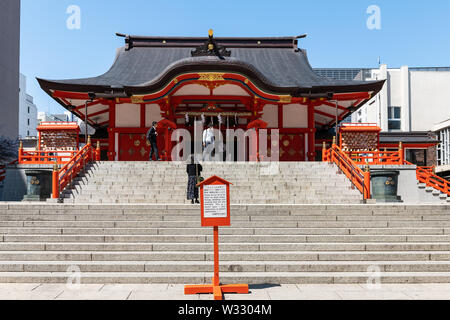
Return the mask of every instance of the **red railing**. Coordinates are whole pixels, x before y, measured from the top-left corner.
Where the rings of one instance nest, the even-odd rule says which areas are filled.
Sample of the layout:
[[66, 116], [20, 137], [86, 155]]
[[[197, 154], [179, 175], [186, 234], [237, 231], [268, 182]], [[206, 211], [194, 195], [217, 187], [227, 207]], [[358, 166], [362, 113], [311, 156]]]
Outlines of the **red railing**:
[[348, 155], [352, 160], [355, 163], [359, 165], [363, 165], [367, 164], [372, 165], [397, 165], [404, 164], [403, 150], [401, 149], [397, 151], [344, 151], [344, 153]]
[[19, 160], [15, 160], [6, 165], [0, 165], [0, 182], [4, 181], [6, 177], [6, 167], [7, 165], [11, 165], [17, 163], [18, 161]]
[[57, 164], [55, 163], [53, 172], [52, 181], [52, 198], [59, 198], [60, 192], [66, 188], [73, 180], [85, 167], [89, 162], [96, 161], [100, 161], [100, 146], [98, 142], [96, 150], [91, 144], [88, 138], [88, 144], [86, 145], [79, 151], [59, 170]]
[[[361, 182], [355, 179], [356, 173], [352, 173], [350, 177], [346, 170], [349, 171], [350, 164], [354, 167], [361, 165], [415, 165], [404, 159], [404, 151], [401, 143], [400, 142], [398, 151], [342, 151], [338, 146], [333, 145], [332, 149], [326, 150], [324, 147], [323, 155], [324, 161], [334, 162], [337, 163], [340, 168], [350, 179], [361, 192]], [[426, 166], [417, 166], [416, 173], [416, 177], [419, 182], [424, 183], [428, 186], [440, 191], [450, 196], [450, 182], [434, 174], [434, 167]], [[339, 159], [345, 159], [345, 161], [350, 163], [345, 166], [338, 162], [336, 157], [330, 161], [330, 154], [334, 149], [333, 153], [340, 156]]]
[[54, 150], [56, 151], [40, 151], [36, 150], [32, 151], [26, 151], [22, 149], [19, 149], [19, 158], [18, 160], [19, 164], [54, 164], [56, 160], [57, 164], [63, 164], [69, 162], [71, 158], [72, 158], [76, 155], [78, 151]]
[[[417, 166], [416, 173], [416, 177], [419, 182], [423, 183], [427, 186], [432, 187], [437, 190], [441, 191], [441, 192], [450, 196], [450, 182], [447, 180], [434, 174], [434, 167], [425, 166], [423, 167]], [[404, 164], [415, 165], [407, 161], [406, 160]]]
[[327, 162], [334, 162], [340, 169], [350, 180], [353, 184], [363, 195], [364, 199], [371, 199], [370, 188], [370, 171], [363, 171], [346, 153], [342, 151], [340, 147], [335, 144], [334, 143], [330, 149], [323, 148], [322, 159]]

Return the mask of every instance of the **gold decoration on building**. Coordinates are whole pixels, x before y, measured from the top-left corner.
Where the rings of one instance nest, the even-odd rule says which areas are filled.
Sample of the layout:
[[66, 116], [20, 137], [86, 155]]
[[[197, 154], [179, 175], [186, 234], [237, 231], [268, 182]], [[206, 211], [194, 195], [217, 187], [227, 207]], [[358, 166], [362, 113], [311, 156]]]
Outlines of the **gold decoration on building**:
[[279, 102], [284, 103], [291, 103], [292, 99], [292, 96], [290, 95], [283, 95], [285, 96], [280, 96], [280, 98]]
[[178, 79], [175, 78], [173, 81], [175, 85], [176, 84], [179, 82]]
[[134, 103], [144, 103], [144, 99], [143, 98], [145, 97], [141, 96], [131, 96], [131, 102]]
[[30, 183], [30, 184], [35, 185], [39, 185], [40, 183], [40, 181], [36, 178], [38, 177], [32, 177]]
[[202, 81], [224, 81], [226, 80], [222, 77], [226, 74], [224, 73], [198, 73], [199, 77], [201, 77], [197, 80]]
[[245, 84], [248, 84], [249, 82], [248, 78], [247, 80], [246, 78], [244, 81]]
[[135, 140], [134, 143], [134, 144], [137, 148], [140, 144], [140, 141], [139, 140]]
[[205, 82], [201, 83], [198, 83], [201, 85], [211, 90], [213, 90], [223, 85], [225, 85], [225, 83], [209, 82], [205, 83]]

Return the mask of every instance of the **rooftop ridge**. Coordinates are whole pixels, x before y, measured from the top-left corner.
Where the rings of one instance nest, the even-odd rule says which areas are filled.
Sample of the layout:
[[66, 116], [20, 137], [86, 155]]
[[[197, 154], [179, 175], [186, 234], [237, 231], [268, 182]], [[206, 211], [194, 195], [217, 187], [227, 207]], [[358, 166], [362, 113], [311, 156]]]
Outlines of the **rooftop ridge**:
[[[307, 36], [305, 35], [298, 36], [272, 37], [214, 37], [214, 40], [220, 44], [229, 48], [292, 48], [297, 49], [298, 45], [298, 39]], [[125, 38], [125, 42], [128, 50], [134, 47], [196, 47], [208, 41], [208, 37], [188, 37], [166, 36], [150, 36], [128, 35], [116, 33], [117, 36]]]

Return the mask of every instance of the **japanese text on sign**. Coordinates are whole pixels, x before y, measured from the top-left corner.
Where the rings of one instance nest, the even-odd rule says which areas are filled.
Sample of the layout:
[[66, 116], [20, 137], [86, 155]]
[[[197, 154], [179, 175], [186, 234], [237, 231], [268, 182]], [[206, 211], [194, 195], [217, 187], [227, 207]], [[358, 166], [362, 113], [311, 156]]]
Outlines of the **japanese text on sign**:
[[223, 218], [227, 217], [227, 194], [226, 185], [205, 185], [204, 188], [204, 218]]

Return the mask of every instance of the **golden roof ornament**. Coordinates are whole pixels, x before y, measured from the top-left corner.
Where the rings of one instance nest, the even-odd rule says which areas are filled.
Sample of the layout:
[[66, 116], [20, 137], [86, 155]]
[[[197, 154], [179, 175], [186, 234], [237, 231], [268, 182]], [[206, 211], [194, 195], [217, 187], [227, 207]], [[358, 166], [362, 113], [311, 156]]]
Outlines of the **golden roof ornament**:
[[209, 29], [208, 34], [208, 40], [204, 43], [199, 46], [192, 51], [191, 52], [192, 57], [205, 56], [216, 56], [220, 58], [220, 59], [224, 59], [224, 57], [229, 57], [231, 56], [231, 52], [226, 50], [226, 48], [222, 46], [218, 45], [214, 38], [214, 34], [212, 29]]

